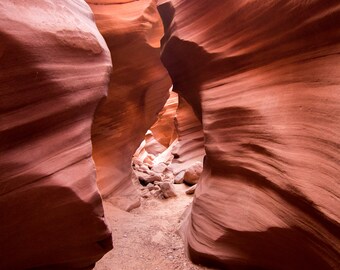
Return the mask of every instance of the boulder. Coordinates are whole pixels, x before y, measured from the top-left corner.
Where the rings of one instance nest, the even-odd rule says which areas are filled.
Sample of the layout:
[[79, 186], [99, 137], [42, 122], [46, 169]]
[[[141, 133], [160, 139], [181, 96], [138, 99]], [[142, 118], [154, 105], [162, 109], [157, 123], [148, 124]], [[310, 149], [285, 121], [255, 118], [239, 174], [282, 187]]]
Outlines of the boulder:
[[158, 175], [150, 175], [142, 172], [136, 171], [135, 172], [135, 173], [141, 185], [146, 186], [150, 183], [154, 183], [156, 181], [162, 181], [162, 178]]
[[174, 188], [172, 184], [167, 182], [161, 182], [163, 183], [158, 183], [159, 186], [164, 197], [167, 198], [173, 197], [177, 196]]
[[190, 187], [190, 188], [185, 191], [185, 193], [189, 195], [194, 194], [197, 186], [197, 184], [194, 185]]
[[174, 178], [174, 183], [177, 184], [181, 184], [185, 181], [184, 180], [185, 171], [182, 171], [178, 173]]
[[167, 169], [167, 165], [164, 163], [157, 163], [159, 164], [155, 164], [151, 169], [153, 171], [157, 173], [162, 173]]
[[187, 169], [185, 171], [184, 178], [184, 182], [189, 185], [192, 185], [197, 184], [198, 181], [201, 175], [203, 170], [203, 163], [198, 161], [193, 164]]

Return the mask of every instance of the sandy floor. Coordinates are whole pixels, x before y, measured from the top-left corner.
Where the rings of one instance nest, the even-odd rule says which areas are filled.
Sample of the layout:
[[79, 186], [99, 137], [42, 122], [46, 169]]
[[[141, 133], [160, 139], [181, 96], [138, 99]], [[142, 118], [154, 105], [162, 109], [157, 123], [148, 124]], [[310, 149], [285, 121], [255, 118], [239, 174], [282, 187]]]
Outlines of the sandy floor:
[[179, 225], [179, 221], [182, 214], [186, 208], [192, 201], [192, 196], [186, 195], [184, 192], [188, 187], [183, 184], [175, 186], [178, 196], [175, 198], [161, 200], [157, 199], [143, 199], [142, 206], [130, 212], [130, 213], [119, 210], [106, 201], [104, 204], [107, 218], [111, 225], [114, 241], [114, 249], [103, 257], [96, 265], [95, 270], [185, 270], [208, 269], [204, 267], [193, 265], [185, 256], [183, 242], [176, 232]]

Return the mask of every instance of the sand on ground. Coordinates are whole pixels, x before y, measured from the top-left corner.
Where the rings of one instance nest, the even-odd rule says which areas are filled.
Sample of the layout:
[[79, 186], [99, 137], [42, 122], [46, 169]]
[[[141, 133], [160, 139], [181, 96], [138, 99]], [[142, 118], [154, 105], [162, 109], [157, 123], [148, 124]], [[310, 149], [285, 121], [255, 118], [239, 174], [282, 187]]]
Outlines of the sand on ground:
[[115, 207], [109, 202], [104, 202], [104, 207], [106, 216], [111, 228], [113, 237], [114, 249], [105, 255], [96, 265], [95, 270], [198, 270], [211, 269], [205, 267], [194, 265], [190, 261], [185, 255], [183, 242], [177, 232], [179, 227], [182, 214], [192, 201], [194, 195], [186, 195], [185, 191], [188, 187], [183, 184], [174, 185], [178, 196], [173, 198], [165, 199], [158, 199], [154, 198], [142, 199], [142, 206], [129, 212], [123, 211]]

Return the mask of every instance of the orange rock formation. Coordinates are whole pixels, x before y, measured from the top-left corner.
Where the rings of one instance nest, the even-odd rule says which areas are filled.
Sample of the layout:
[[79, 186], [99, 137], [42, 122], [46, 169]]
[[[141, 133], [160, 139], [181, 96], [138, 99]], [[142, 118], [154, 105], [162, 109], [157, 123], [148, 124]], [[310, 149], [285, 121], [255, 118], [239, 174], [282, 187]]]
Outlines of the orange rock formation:
[[340, 97], [339, 91], [340, 79], [340, 5], [338, 1], [299, 1], [289, 0], [255, 1], [243, 0], [237, 1], [173, 0], [159, 2], [159, 9], [166, 29], [163, 44], [162, 59], [172, 78], [174, 87], [192, 106], [203, 127], [206, 156], [203, 174], [197, 188], [191, 212], [183, 228], [182, 233], [187, 243], [188, 254], [194, 262], [217, 265], [224, 269], [338, 269], [340, 245], [339, 239], [340, 205], [339, 169]]
[[109, 92], [107, 100], [101, 104], [96, 114], [92, 131], [93, 139], [94, 158], [97, 170], [99, 188], [103, 196], [110, 196], [110, 201], [122, 209], [129, 210], [139, 205], [139, 196], [132, 185], [131, 178], [132, 171], [131, 160], [134, 153], [144, 138], [145, 133], [157, 119], [157, 115], [164, 105], [169, 95], [168, 91], [171, 85], [170, 79], [165, 69], [160, 62], [160, 39], [163, 34], [162, 23], [156, 8], [156, 1], [151, 0], [133, 1], [119, 1], [87, 0], [94, 13], [97, 25], [107, 43], [110, 50], [113, 63], [113, 71], [109, 88]]
[[94, 164], [91, 155], [91, 128], [93, 115], [100, 99], [106, 95], [111, 67], [110, 53], [94, 22], [90, 8], [82, 0], [40, 0], [33, 3], [29, 1], [0, 1], [0, 108], [1, 112], [0, 129], [0, 269], [89, 269], [112, 247], [111, 234], [106, 225], [100, 196], [96, 185]]

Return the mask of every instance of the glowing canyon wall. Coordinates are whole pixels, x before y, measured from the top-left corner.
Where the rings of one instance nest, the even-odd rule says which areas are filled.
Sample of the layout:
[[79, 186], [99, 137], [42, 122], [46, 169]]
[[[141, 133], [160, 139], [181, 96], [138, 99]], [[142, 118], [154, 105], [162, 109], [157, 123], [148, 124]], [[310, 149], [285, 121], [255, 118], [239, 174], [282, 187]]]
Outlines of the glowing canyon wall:
[[152, 0], [130, 1], [124, 1], [86, 0], [95, 14], [96, 23], [110, 50], [113, 63], [113, 68], [108, 97], [100, 106], [96, 114], [92, 130], [93, 144], [93, 154], [97, 170], [98, 186], [103, 196], [110, 197], [110, 201], [124, 210], [129, 210], [140, 205], [139, 197], [131, 181], [132, 175], [131, 160], [134, 153], [144, 138], [145, 133], [157, 119], [157, 115], [163, 107], [169, 95], [169, 89], [171, 85], [171, 81], [166, 70], [160, 60], [160, 39], [163, 34], [162, 23], [156, 7], [156, 1]]
[[91, 10], [82, 0], [51, 0], [29, 1], [17, 1], [9, 0], [0, 2], [0, 132], [0, 269], [91, 269], [96, 261], [112, 248], [111, 233], [106, 225], [100, 196], [97, 189], [94, 163], [92, 159], [91, 128], [94, 113], [99, 101], [106, 95], [112, 66], [109, 51], [95, 24]]
[[246, 0], [234, 1], [218, 0], [214, 1], [164, 0], [157, 4], [165, 26], [165, 35], [162, 41], [162, 60], [169, 72], [176, 90], [192, 107], [196, 116], [202, 123], [206, 155], [203, 174], [196, 191], [191, 212], [182, 228], [189, 256], [196, 263], [213, 264], [225, 269], [338, 269], [340, 245], [339, 238], [340, 205], [339, 168], [340, 98], [340, 5], [338, 1], [300, 1], [288, 0], [258, 1]]

